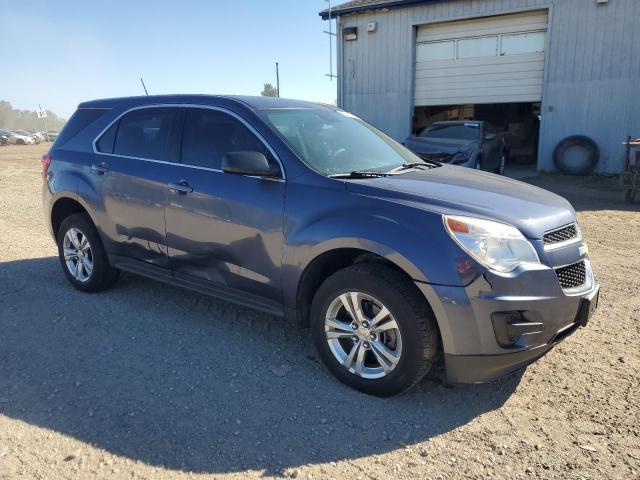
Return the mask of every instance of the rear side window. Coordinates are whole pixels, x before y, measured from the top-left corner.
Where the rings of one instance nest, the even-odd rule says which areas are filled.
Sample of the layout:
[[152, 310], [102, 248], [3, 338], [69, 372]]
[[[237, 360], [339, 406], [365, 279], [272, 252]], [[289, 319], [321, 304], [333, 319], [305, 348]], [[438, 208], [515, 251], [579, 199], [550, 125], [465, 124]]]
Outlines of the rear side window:
[[96, 143], [96, 148], [98, 152], [111, 154], [113, 151], [114, 143], [118, 125], [118, 122], [116, 122], [109, 127], [109, 128], [100, 138]]
[[76, 110], [57, 137], [55, 144], [56, 146], [60, 146], [66, 143], [75, 136], [103, 115], [109, 111], [109, 109], [82, 108]]
[[245, 125], [233, 116], [216, 110], [208, 109], [188, 108], [186, 113], [181, 155], [182, 163], [190, 165], [216, 169], [221, 169], [222, 157], [229, 152], [244, 151], [257, 151], [263, 153], [273, 162], [273, 160], [266, 147]]
[[[139, 158], [169, 161], [171, 154], [170, 141], [178, 108], [148, 108], [133, 111], [127, 114], [120, 119], [115, 138], [113, 149], [113, 154]], [[109, 142], [107, 137], [105, 143]], [[108, 130], [105, 134], [111, 133]], [[108, 144], [104, 147], [108, 149]]]

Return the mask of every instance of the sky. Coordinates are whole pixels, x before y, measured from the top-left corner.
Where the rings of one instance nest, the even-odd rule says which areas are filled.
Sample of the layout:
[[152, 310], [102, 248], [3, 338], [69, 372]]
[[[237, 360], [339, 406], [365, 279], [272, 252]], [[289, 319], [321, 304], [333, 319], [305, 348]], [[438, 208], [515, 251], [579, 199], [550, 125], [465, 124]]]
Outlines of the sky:
[[322, 31], [329, 27], [317, 14], [328, 5], [324, 0], [113, 0], [109, 1], [35, 0], [27, 2], [0, 0], [0, 45], [4, 46], [0, 66], [0, 100], [8, 100], [15, 108], [34, 110], [40, 105], [68, 119], [80, 102], [91, 99], [145, 94], [139, 81], [143, 77], [150, 94], [180, 93], [229, 94], [259, 95], [265, 82], [276, 84], [275, 62], [280, 62], [280, 96], [332, 103], [336, 100], [336, 81], [325, 76], [329, 71], [329, 36]]

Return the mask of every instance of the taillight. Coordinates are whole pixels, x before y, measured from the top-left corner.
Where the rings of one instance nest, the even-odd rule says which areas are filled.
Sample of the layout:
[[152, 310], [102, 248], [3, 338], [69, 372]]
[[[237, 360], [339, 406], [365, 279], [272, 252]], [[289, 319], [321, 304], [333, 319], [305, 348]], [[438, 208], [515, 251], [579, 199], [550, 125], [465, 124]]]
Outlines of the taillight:
[[42, 179], [45, 180], [49, 166], [51, 162], [51, 157], [50, 153], [47, 153], [42, 156], [41, 161], [41, 171]]

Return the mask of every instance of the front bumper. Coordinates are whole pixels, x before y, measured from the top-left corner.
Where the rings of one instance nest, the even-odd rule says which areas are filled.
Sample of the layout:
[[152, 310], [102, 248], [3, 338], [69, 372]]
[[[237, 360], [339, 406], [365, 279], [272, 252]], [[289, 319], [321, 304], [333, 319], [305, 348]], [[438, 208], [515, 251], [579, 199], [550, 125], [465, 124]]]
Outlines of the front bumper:
[[[558, 331], [552, 340], [545, 344], [528, 349], [513, 353], [498, 355], [457, 355], [445, 354], [445, 362], [448, 381], [452, 383], [481, 383], [494, 380], [525, 367], [543, 356], [559, 343], [580, 328], [586, 326], [587, 322], [592, 311], [585, 312], [583, 308], [579, 308], [574, 322]], [[596, 284], [589, 297], [597, 299], [600, 287]]]
[[[416, 282], [431, 306], [438, 322], [442, 339], [447, 378], [451, 383], [480, 383], [493, 380], [526, 366], [544, 355], [558, 343], [579, 328], [584, 312], [583, 304], [587, 298], [597, 298], [599, 287], [593, 279], [577, 294], [567, 294], [560, 286], [554, 270], [542, 265], [519, 268], [507, 275], [487, 272], [466, 287], [457, 287], [432, 285]], [[513, 314], [519, 319], [512, 323], [507, 321]]]

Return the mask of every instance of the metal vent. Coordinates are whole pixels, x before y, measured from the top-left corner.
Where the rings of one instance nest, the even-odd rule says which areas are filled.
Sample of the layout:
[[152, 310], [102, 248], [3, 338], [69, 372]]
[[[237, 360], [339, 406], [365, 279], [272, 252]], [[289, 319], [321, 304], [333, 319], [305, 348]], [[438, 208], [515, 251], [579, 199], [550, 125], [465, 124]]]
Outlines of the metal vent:
[[578, 231], [576, 223], [548, 232], [543, 236], [543, 241], [545, 246], [549, 246], [555, 244], [565, 242], [574, 239], [578, 237]]
[[569, 289], [578, 287], [586, 283], [587, 278], [585, 262], [583, 261], [578, 262], [578, 263], [555, 269], [556, 274], [563, 289]]

